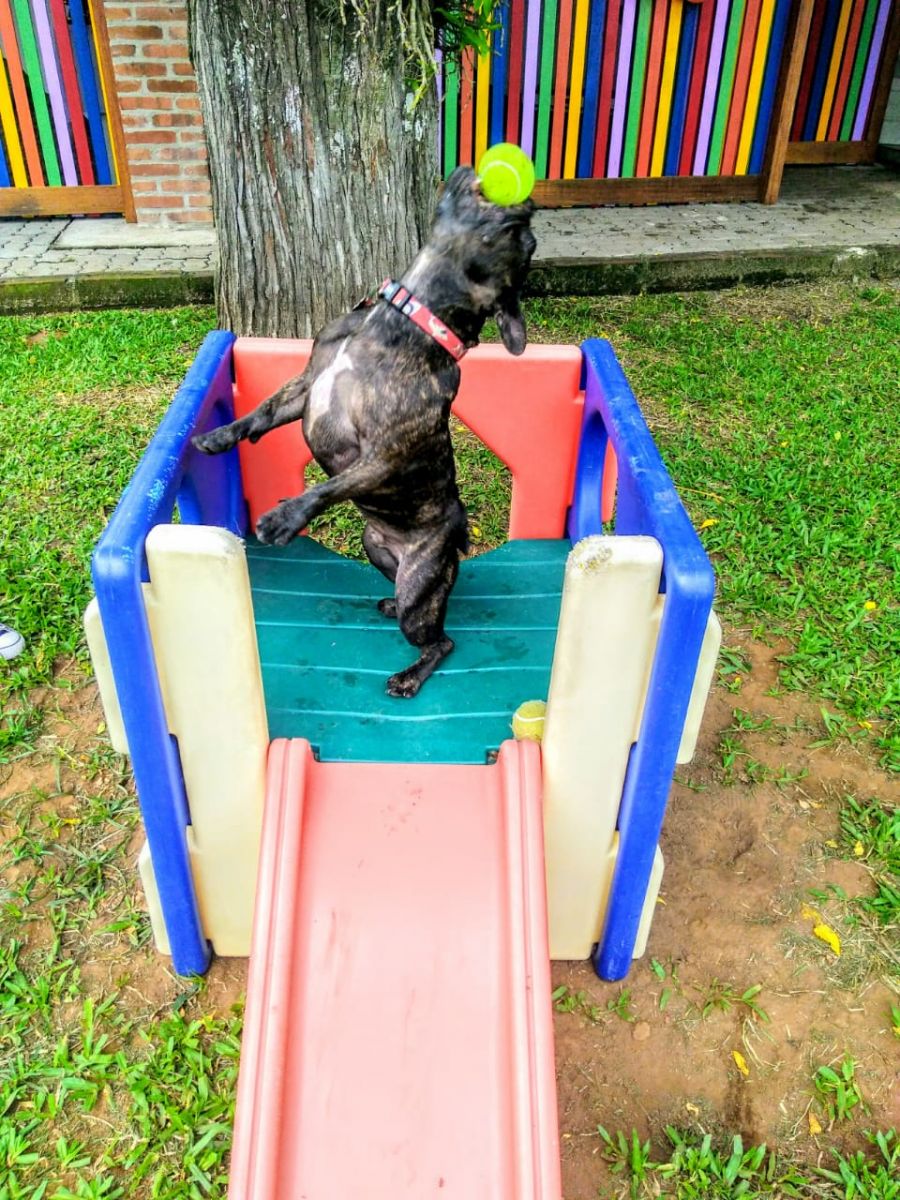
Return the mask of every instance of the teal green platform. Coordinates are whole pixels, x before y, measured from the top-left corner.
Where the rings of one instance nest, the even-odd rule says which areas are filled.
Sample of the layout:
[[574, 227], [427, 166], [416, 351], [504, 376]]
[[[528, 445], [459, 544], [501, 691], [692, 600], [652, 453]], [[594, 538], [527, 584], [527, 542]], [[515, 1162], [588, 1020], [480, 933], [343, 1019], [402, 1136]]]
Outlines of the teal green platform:
[[322, 761], [482, 763], [511, 733], [512, 712], [526, 699], [546, 699], [557, 628], [568, 540], [514, 541], [461, 563], [460, 575], [450, 599], [446, 628], [457, 647], [414, 699], [388, 697], [384, 686], [389, 675], [413, 662], [416, 655], [393, 622], [377, 611], [376, 601], [390, 594], [390, 585], [374, 567], [342, 557], [304, 536], [285, 548], [265, 546], [250, 538], [246, 544], [270, 738], [308, 738]]

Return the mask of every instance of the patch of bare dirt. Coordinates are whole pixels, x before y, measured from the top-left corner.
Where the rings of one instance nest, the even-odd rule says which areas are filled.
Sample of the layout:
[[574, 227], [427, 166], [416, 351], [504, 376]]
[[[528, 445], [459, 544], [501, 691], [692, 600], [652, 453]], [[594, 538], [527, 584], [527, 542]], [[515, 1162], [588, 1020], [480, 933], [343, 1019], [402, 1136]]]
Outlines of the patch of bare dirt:
[[[604, 1163], [597, 1126], [652, 1138], [654, 1151], [667, 1158], [666, 1125], [741, 1134], [746, 1142], [763, 1142], [803, 1161], [816, 1162], [822, 1147], [859, 1144], [861, 1129], [895, 1127], [900, 1119], [895, 1040], [890, 1027], [889, 967], [861, 931], [845, 928], [846, 908], [817, 896], [833, 884], [850, 897], [870, 892], [869, 874], [860, 863], [834, 857], [839, 842], [838, 801], [843, 795], [877, 796], [890, 805], [900, 801], [899, 788], [858, 749], [845, 744], [809, 749], [822, 732], [819, 710], [797, 694], [776, 693], [779, 646], [768, 647], [731, 634], [728, 643], [746, 653], [752, 665], [735, 693], [718, 686], [710, 698], [695, 762], [679, 770], [662, 835], [665, 875], [646, 957], [635, 962], [628, 978], [618, 985], [599, 981], [588, 964], [554, 963], [553, 986], [564, 985], [603, 1011], [596, 1022], [583, 1007], [554, 1016], [565, 1200], [593, 1200], [616, 1187]], [[846, 1054], [853, 1058], [867, 1112], [833, 1129], [814, 1098], [813, 1076], [819, 1065], [840, 1063]], [[845, 936], [840, 959], [811, 933], [815, 921], [803, 908], [815, 910]], [[721, 745], [726, 732], [742, 746], [731, 785], [724, 785]], [[773, 723], [762, 730], [732, 734], [735, 708]], [[738, 997], [760, 984], [754, 999], [769, 1019], [759, 1019]], [[624, 989], [628, 989], [627, 1019], [607, 1011]], [[808, 1117], [811, 1108], [826, 1131], [816, 1139], [810, 1135]], [[732, 1052], [742, 1055], [750, 1074], [740, 1072]], [[739, 778], [748, 765], [760, 782]], [[666, 974], [661, 980], [650, 967], [653, 959]], [[773, 775], [794, 781], [778, 785]]]
[[[163, 1014], [197, 989], [195, 984], [173, 973], [169, 959], [158, 954], [147, 936], [148, 919], [143, 920], [143, 945], [133, 945], [134, 929], [118, 930], [114, 924], [123, 911], [143, 915], [145, 903], [136, 863], [144, 838], [127, 763], [109, 749], [103, 711], [96, 685], [70, 665], [59, 671], [54, 686], [36, 690], [29, 699], [45, 713], [43, 731], [35, 750], [0, 768], [0, 845], [11, 846], [23, 830], [32, 830], [48, 847], [39, 864], [28, 856], [4, 855], [1, 884], [11, 888], [30, 874], [61, 861], [95, 798], [129, 797], [124, 821], [112, 821], [98, 830], [98, 839], [123, 837], [123, 849], [92, 917], [81, 928], [65, 930], [62, 949], [77, 962], [82, 988], [97, 999], [118, 990], [139, 1011], [150, 1017]], [[217, 959], [200, 986], [204, 1010], [224, 1013], [239, 1001], [246, 986], [246, 959]], [[24, 926], [18, 933], [30, 953], [43, 951], [52, 944], [54, 933], [38, 888]]]

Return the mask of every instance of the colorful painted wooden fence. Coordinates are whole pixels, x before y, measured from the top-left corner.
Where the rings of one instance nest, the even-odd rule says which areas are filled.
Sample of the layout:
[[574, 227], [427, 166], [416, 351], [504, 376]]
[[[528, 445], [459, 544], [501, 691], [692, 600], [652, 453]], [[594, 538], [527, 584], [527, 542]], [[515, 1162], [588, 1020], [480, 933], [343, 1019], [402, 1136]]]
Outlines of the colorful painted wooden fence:
[[[117, 161], [117, 153], [104, 72], [104, 49], [99, 38], [106, 29], [91, 0], [0, 0], [0, 213], [16, 210], [16, 197], [8, 194], [23, 189], [25, 211], [63, 211], [46, 193], [51, 189], [66, 189], [64, 205], [78, 212], [76, 197], [67, 189], [85, 189], [84, 202], [104, 211], [123, 211], [126, 207]], [[28, 194], [38, 197], [29, 208]]]
[[886, 46], [893, 0], [815, 0], [809, 35], [791, 131], [792, 140], [798, 142], [858, 142], [865, 139], [880, 67]]
[[473, 162], [488, 144], [504, 139], [517, 142], [535, 159], [538, 179], [612, 178], [757, 174], [761, 170], [792, 0], [543, 0], [513, 0], [498, 7], [491, 53], [443, 70], [443, 166], [446, 174], [458, 163]]

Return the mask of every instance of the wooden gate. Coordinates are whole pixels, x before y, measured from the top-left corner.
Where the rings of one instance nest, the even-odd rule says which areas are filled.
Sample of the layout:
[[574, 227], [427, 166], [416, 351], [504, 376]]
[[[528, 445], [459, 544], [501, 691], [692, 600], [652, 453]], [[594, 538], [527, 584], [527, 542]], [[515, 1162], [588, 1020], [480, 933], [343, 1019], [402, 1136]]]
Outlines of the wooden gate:
[[135, 219], [127, 176], [121, 122], [112, 83], [112, 72], [104, 14], [99, 0], [0, 0], [0, 216], [90, 213], [123, 213], [130, 219]]

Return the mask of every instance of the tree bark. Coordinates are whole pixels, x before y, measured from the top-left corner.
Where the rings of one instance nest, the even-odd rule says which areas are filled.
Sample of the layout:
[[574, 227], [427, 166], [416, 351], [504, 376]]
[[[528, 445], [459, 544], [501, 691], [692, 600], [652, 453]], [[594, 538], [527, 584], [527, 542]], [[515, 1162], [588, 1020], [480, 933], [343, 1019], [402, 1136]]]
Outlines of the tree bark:
[[437, 182], [435, 104], [431, 92], [411, 111], [398, 29], [389, 15], [388, 0], [370, 0], [361, 19], [341, 0], [188, 0], [190, 40], [205, 123], [219, 256], [216, 291], [220, 325], [243, 335], [309, 336], [376, 287], [386, 275], [404, 270], [427, 234]]

